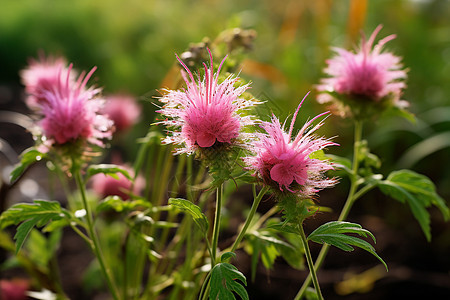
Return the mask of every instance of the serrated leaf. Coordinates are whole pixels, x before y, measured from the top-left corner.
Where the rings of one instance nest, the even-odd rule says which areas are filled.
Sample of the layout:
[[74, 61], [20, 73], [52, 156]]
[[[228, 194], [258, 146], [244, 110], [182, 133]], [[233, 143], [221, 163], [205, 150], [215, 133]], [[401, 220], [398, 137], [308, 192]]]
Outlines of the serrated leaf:
[[185, 211], [189, 213], [192, 217], [194, 221], [199, 227], [201, 230], [203, 234], [207, 234], [209, 226], [209, 225], [208, 221], [206, 217], [201, 211], [200, 207], [199, 207], [193, 203], [187, 200], [179, 198], [170, 198], [169, 200], [169, 204], [174, 206], [183, 211]]
[[29, 148], [24, 151], [21, 155], [21, 161], [17, 164], [13, 170], [10, 175], [10, 181], [13, 182], [22, 175], [29, 166], [43, 159], [45, 155], [45, 154], [41, 153], [41, 152], [34, 148]]
[[282, 256], [292, 267], [302, 269], [303, 267], [303, 245], [300, 240], [296, 247], [295, 246], [283, 240], [283, 236], [299, 236], [299, 233], [288, 233], [275, 230], [266, 230], [271, 228], [264, 229], [261, 229], [257, 231], [250, 231], [247, 235], [247, 242], [244, 249], [251, 257], [252, 282], [254, 280], [256, 273], [256, 267], [260, 257], [266, 269], [271, 269], [276, 258]]
[[248, 300], [249, 298], [248, 293], [239, 281], [240, 281], [245, 285], [247, 285], [246, 278], [236, 267], [231, 264], [227, 263], [220, 263], [215, 265], [211, 272], [211, 287], [209, 297], [212, 300], [220, 299], [221, 300], [234, 300], [236, 299], [233, 293], [234, 292], [239, 295], [241, 299]]
[[33, 218], [24, 222], [17, 227], [17, 231], [14, 237], [16, 244], [15, 253], [17, 254], [18, 253], [29, 234], [39, 220], [38, 218]]
[[355, 249], [351, 246], [355, 246], [367, 251], [379, 259], [388, 270], [386, 263], [377, 255], [373, 246], [368, 243], [368, 242], [357, 237], [345, 235], [351, 233], [364, 237], [371, 237], [376, 244], [376, 240], [374, 236], [370, 231], [363, 229], [361, 225], [349, 222], [333, 221], [322, 225], [312, 232], [307, 239], [321, 244], [326, 243], [334, 246], [346, 251], [352, 251]]
[[90, 165], [87, 170], [86, 173], [86, 180], [96, 174], [106, 174], [104, 175], [110, 176], [116, 179], [119, 179], [117, 173], [120, 173], [125, 176], [128, 180], [132, 180], [132, 178], [129, 173], [128, 171], [117, 165], [111, 164], [99, 164], [97, 165]]
[[29, 233], [33, 227], [42, 227], [48, 224], [52, 221], [57, 221], [65, 218], [70, 220], [71, 216], [70, 213], [62, 208], [59, 203], [55, 201], [35, 200], [34, 203], [26, 204], [16, 204], [3, 213], [0, 218], [0, 229], [10, 225], [22, 223], [22, 224], [18, 226], [16, 236], [15, 234], [16, 244], [16, 252], [18, 252], [22, 246]]
[[430, 216], [426, 208], [432, 205], [437, 206], [443, 215], [446, 222], [450, 216], [449, 209], [444, 200], [436, 192], [435, 186], [429, 178], [425, 176], [409, 170], [400, 170], [392, 172], [385, 180], [379, 182], [379, 189], [385, 194], [403, 203], [406, 201], [409, 205], [414, 216], [419, 223], [428, 241], [432, 240], [431, 239]]
[[274, 235], [270, 235], [270, 232], [264, 231], [254, 231], [249, 234], [251, 234], [255, 236], [261, 240], [271, 244], [284, 247], [291, 248], [293, 249], [293, 247], [289, 244], [282, 240], [278, 238]]

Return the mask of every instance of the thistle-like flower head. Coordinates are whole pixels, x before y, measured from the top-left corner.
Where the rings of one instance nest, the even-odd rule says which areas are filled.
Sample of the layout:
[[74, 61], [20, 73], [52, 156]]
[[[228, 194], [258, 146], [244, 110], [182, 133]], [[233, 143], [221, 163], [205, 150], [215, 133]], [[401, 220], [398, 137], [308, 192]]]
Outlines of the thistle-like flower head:
[[101, 89], [86, 88], [87, 82], [92, 75], [96, 68], [95, 67], [85, 76], [84, 72], [80, 74], [76, 82], [71, 81], [72, 64], [70, 65], [66, 76], [62, 76], [60, 69], [59, 74], [59, 80], [51, 89], [43, 92], [43, 96], [46, 100], [39, 103], [43, 118], [40, 123], [46, 138], [56, 144], [63, 144], [80, 140], [86, 140], [91, 143], [101, 146], [103, 145], [101, 139], [110, 137], [112, 133], [111, 131], [112, 123], [106, 116], [99, 114], [100, 109], [103, 104], [102, 100], [96, 97]]
[[106, 115], [113, 121], [116, 132], [123, 132], [127, 130], [131, 127], [138, 122], [141, 113], [141, 109], [134, 98], [129, 95], [118, 94], [116, 95], [111, 95], [105, 98], [105, 104], [102, 110], [102, 112]]
[[324, 188], [333, 186], [337, 180], [324, 177], [324, 172], [333, 168], [329, 161], [313, 158], [312, 154], [329, 146], [337, 145], [328, 139], [314, 136], [313, 133], [323, 125], [323, 120], [310, 129], [310, 127], [315, 120], [327, 114], [327, 112], [321, 114], [315, 117], [304, 125], [295, 137], [293, 131], [295, 121], [299, 110], [306, 96], [298, 107], [292, 119], [288, 133], [284, 129], [284, 127], [276, 117], [272, 116], [271, 122], [262, 122], [261, 127], [266, 132], [257, 133], [258, 140], [253, 147], [254, 156], [248, 156], [244, 158], [249, 170], [254, 170], [257, 176], [262, 180], [264, 184], [268, 185], [283, 192], [287, 191], [304, 197], [308, 197], [319, 190]]
[[[30, 59], [28, 67], [20, 72], [22, 83], [24, 84], [27, 95], [27, 103], [30, 108], [37, 108], [41, 103], [46, 101], [45, 92], [51, 91], [56, 86], [57, 86], [61, 76], [65, 76], [69, 73], [65, 59], [61, 57], [55, 57], [51, 56], [45, 57], [42, 53], [38, 60]], [[74, 76], [70, 76], [70, 80], [73, 82]]]
[[60, 58], [56, 59], [51, 57], [47, 58], [41, 57], [40, 62], [32, 61], [29, 67], [21, 72], [22, 80], [25, 85], [25, 89], [32, 101], [32, 105], [38, 114], [40, 119], [34, 132], [39, 142], [40, 151], [48, 151], [52, 146], [73, 145], [65, 148], [80, 148], [81, 154], [87, 143], [103, 146], [102, 139], [111, 137], [113, 122], [99, 112], [104, 102], [99, 96], [101, 89], [92, 87], [87, 88], [87, 83], [95, 70], [95, 66], [87, 75], [84, 71], [78, 77], [72, 66], [66, 67], [64, 59]]
[[254, 123], [252, 117], [244, 113], [245, 110], [257, 103], [254, 99], [250, 100], [245, 99], [241, 96], [248, 88], [248, 84], [235, 87], [239, 77], [231, 75], [219, 83], [219, 74], [226, 58], [223, 59], [216, 73], [214, 73], [212, 55], [209, 51], [211, 60], [209, 68], [204, 64], [205, 74], [203, 80], [196, 81], [192, 73], [184, 63], [177, 57], [186, 72], [182, 71], [183, 78], [186, 83], [186, 89], [176, 91], [168, 90], [160, 100], [165, 105], [158, 112], [167, 117], [162, 123], [172, 130], [162, 142], [168, 144], [172, 143], [178, 146], [177, 153], [189, 153], [214, 147], [240, 145], [246, 138], [246, 134], [242, 132], [243, 127]]
[[[376, 37], [383, 26], [379, 25], [366, 42], [364, 35], [360, 47], [355, 53], [341, 48], [333, 48], [337, 55], [327, 61], [328, 66], [323, 70], [329, 77], [322, 79], [316, 90], [322, 93], [318, 96], [318, 101], [322, 103], [333, 102], [341, 102], [339, 106], [341, 115], [349, 114], [347, 110], [352, 111], [353, 115], [358, 114], [362, 109], [358, 106], [373, 103], [385, 106], [394, 105], [402, 107], [407, 106], [407, 102], [400, 100], [402, 89], [406, 87], [404, 80], [406, 77], [406, 71], [402, 69], [400, 62], [401, 58], [389, 52], [382, 52], [383, 46], [388, 42], [394, 39], [396, 35], [390, 35], [382, 39], [374, 46], [373, 45]], [[341, 103], [345, 100], [354, 101], [351, 103]]]
[[[131, 195], [139, 195], [145, 186], [145, 181], [142, 177], [138, 176], [134, 182], [126, 177], [121, 172], [117, 173], [118, 178], [114, 178], [110, 176], [103, 174], [95, 174], [91, 179], [93, 191], [99, 196], [103, 198], [116, 195], [120, 197], [124, 200], [129, 200]], [[134, 175], [131, 167], [127, 165], [121, 164], [120, 167], [128, 172], [132, 176]]]

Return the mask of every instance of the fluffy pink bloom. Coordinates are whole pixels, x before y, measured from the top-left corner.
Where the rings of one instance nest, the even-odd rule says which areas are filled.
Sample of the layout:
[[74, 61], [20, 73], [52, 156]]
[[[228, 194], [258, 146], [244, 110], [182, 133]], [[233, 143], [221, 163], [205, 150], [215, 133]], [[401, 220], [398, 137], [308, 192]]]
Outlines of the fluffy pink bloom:
[[265, 133], [257, 133], [258, 140], [253, 147], [253, 152], [257, 155], [245, 157], [244, 160], [250, 170], [254, 170], [266, 185], [278, 187], [281, 191], [285, 190], [304, 196], [309, 196], [321, 189], [332, 186], [336, 183], [336, 180], [327, 178], [323, 174], [325, 171], [333, 169], [332, 165], [327, 161], [311, 158], [311, 154], [328, 146], [337, 145], [329, 140], [311, 134], [323, 125], [323, 120], [310, 129], [313, 121], [327, 113], [320, 114], [304, 125], [296, 136], [292, 136], [295, 121], [299, 110], [306, 97], [306, 95], [295, 112], [288, 133], [284, 129], [284, 123], [282, 126], [279, 120], [273, 115], [271, 122], [262, 122], [261, 126]]
[[[323, 103], [332, 101], [333, 97], [326, 92], [334, 92], [352, 97], [358, 99], [366, 99], [377, 102], [388, 96], [393, 102], [397, 102], [401, 95], [401, 91], [407, 85], [402, 80], [406, 78], [406, 71], [401, 69], [400, 58], [388, 52], [382, 53], [382, 49], [385, 44], [395, 38], [395, 35], [390, 35], [382, 39], [373, 47], [376, 36], [383, 26], [379, 25], [366, 42], [364, 34], [360, 48], [354, 53], [341, 48], [333, 48], [337, 55], [327, 61], [328, 66], [324, 70], [330, 77], [321, 80], [321, 84], [317, 86], [318, 91], [325, 92], [318, 96], [318, 101]], [[402, 102], [397, 104], [403, 105], [406, 103]]]
[[96, 68], [94, 68], [85, 76], [83, 71], [76, 81], [71, 80], [72, 66], [71, 64], [64, 74], [60, 68], [57, 73], [56, 80], [51, 87], [42, 91], [42, 101], [37, 102], [39, 108], [44, 118], [40, 122], [45, 139], [55, 144], [63, 144], [80, 140], [86, 140], [92, 144], [103, 145], [101, 139], [110, 137], [112, 122], [105, 116], [99, 113], [103, 103], [101, 99], [96, 97], [101, 89], [86, 88], [87, 82]]
[[138, 105], [133, 97], [126, 95], [111, 95], [106, 98], [105, 105], [102, 111], [113, 121], [116, 132], [120, 132], [128, 129], [135, 124], [138, 120], [141, 110], [140, 106]]
[[170, 90], [159, 100], [165, 104], [159, 112], [169, 118], [161, 122], [173, 130], [170, 135], [165, 138], [163, 143], [172, 143], [179, 146], [177, 154], [182, 153], [191, 153], [198, 149], [210, 147], [217, 143], [230, 145], [238, 144], [240, 140], [245, 140], [245, 135], [241, 129], [245, 126], [254, 124], [250, 115], [241, 115], [244, 110], [254, 105], [258, 101], [242, 99], [241, 96], [249, 85], [234, 86], [239, 78], [235, 76], [229, 76], [220, 83], [218, 77], [225, 58], [221, 63], [216, 73], [213, 72], [213, 60], [210, 52], [211, 63], [209, 68], [204, 64], [205, 74], [203, 79], [196, 82], [193, 75], [186, 65], [177, 57], [187, 72], [181, 71], [187, 87], [185, 90], [177, 91]]
[[[97, 174], [92, 177], [92, 188], [95, 192], [97, 194], [103, 198], [109, 196], [115, 195], [120, 197], [124, 200], [128, 200], [130, 198], [130, 194], [139, 195], [144, 187], [144, 182], [142, 178], [138, 176], [133, 186], [133, 182], [127, 178], [121, 173], [117, 173], [119, 178], [117, 179], [110, 176], [106, 176], [105, 174]], [[133, 176], [133, 173], [130, 167], [122, 166], [122, 168], [128, 170], [130, 175]]]
[[[46, 101], [45, 92], [51, 91], [53, 87], [57, 85], [60, 80], [61, 75], [63, 76], [67, 76], [68, 70], [65, 58], [48, 56], [47, 58], [41, 53], [39, 60], [31, 59], [28, 67], [20, 72], [22, 82], [25, 86], [25, 90], [28, 95], [27, 98], [27, 103], [31, 108], [35, 108], [41, 103]], [[73, 80], [73, 76], [69, 79]]]

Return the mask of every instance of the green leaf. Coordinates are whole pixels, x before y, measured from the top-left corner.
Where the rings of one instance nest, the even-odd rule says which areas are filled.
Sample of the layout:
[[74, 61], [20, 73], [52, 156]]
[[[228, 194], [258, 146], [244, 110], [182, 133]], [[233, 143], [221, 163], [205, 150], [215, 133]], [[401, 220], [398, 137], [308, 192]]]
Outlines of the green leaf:
[[312, 159], [325, 160], [329, 160], [329, 157], [326, 156], [323, 150], [318, 150], [314, 152], [309, 155], [309, 158]]
[[213, 300], [219, 299], [222, 300], [234, 300], [236, 299], [233, 293], [234, 292], [239, 295], [242, 299], [247, 300], [249, 299], [248, 293], [242, 285], [238, 280], [247, 285], [246, 278], [236, 267], [231, 264], [227, 263], [220, 263], [215, 265], [211, 272], [211, 287], [210, 291], [209, 298]]
[[405, 109], [394, 105], [384, 113], [384, 115], [389, 116], [391, 115], [395, 117], [401, 117], [406, 119], [410, 122], [414, 124], [416, 124], [417, 121], [415, 115], [411, 113]]
[[298, 227], [297, 227], [285, 222], [281, 222], [283, 223], [273, 224], [272, 224], [266, 227], [269, 229], [272, 229], [283, 232], [288, 233], [300, 234]]
[[32, 229], [26, 242], [24, 246], [27, 251], [27, 255], [39, 268], [47, 273], [49, 272], [49, 262], [54, 255], [59, 246], [61, 235], [61, 230], [55, 231], [53, 232], [47, 237], [39, 231], [35, 229]]
[[17, 227], [17, 231], [14, 237], [14, 238], [16, 242], [16, 248], [15, 253], [17, 254], [31, 231], [36, 225], [39, 220], [38, 218], [34, 218], [24, 222]]
[[111, 164], [99, 164], [97, 165], [90, 165], [86, 173], [86, 180], [96, 174], [102, 173], [103, 174], [110, 176], [116, 179], [119, 179], [117, 173], [120, 173], [124, 175], [127, 179], [132, 180], [132, 177], [130, 176], [128, 171], [124, 169], [117, 165]]
[[386, 263], [376, 254], [374, 247], [364, 240], [357, 237], [345, 235], [351, 233], [364, 237], [371, 237], [376, 244], [376, 240], [374, 236], [370, 231], [363, 229], [361, 225], [349, 222], [333, 221], [322, 225], [315, 230], [308, 236], [308, 240], [310, 240], [320, 244], [327, 243], [337, 247], [345, 251], [352, 251], [355, 249], [351, 246], [355, 246], [367, 251], [379, 259], [388, 270]]
[[200, 207], [199, 207], [193, 203], [187, 200], [179, 198], [170, 198], [168, 203], [174, 206], [183, 211], [185, 211], [189, 213], [192, 217], [194, 221], [199, 227], [201, 230], [203, 234], [207, 234], [209, 226], [209, 225], [208, 221], [206, 217], [201, 211]]
[[333, 163], [336, 168], [336, 169], [341, 170], [348, 174], [352, 174], [352, 163], [350, 159], [343, 157], [342, 157], [335, 155], [330, 154], [326, 154], [326, 158], [327, 156]]
[[281, 256], [293, 267], [299, 269], [303, 269], [303, 246], [298, 232], [294, 230], [295, 233], [293, 233], [275, 230], [270, 226], [256, 230], [252, 230], [247, 233], [246, 241], [244, 249], [251, 257], [252, 282], [254, 280], [256, 273], [256, 268], [260, 257], [266, 269], [271, 269], [277, 257]]
[[221, 255], [221, 262], [226, 262], [230, 260], [231, 258], [235, 258], [236, 256], [237, 255], [233, 252], [225, 252], [225, 253]]
[[262, 231], [254, 231], [249, 234], [251, 234], [255, 236], [261, 240], [267, 242], [267, 243], [283, 247], [293, 248], [291, 245], [280, 239], [275, 236], [276, 235], [272, 233], [264, 230], [260, 230]]
[[152, 207], [151, 203], [142, 199], [138, 199], [130, 201], [130, 200], [125, 201], [118, 196], [114, 195], [115, 196], [109, 196], [104, 199], [100, 202], [96, 208], [97, 212], [101, 212], [106, 211], [111, 209], [117, 212], [121, 212], [125, 211], [126, 212], [130, 211], [135, 210], [140, 207], [147, 208]]
[[278, 205], [283, 213], [283, 217], [286, 223], [295, 226], [302, 223], [305, 219], [310, 217], [314, 215], [319, 211], [320, 207], [314, 203], [312, 199], [299, 199], [297, 195], [292, 193], [283, 193], [278, 199]]
[[292, 267], [296, 269], [302, 270], [305, 268], [304, 249], [301, 239], [300, 235], [291, 233], [281, 232], [282, 235], [286, 240], [290, 247], [277, 247], [281, 257]]
[[34, 148], [29, 148], [24, 151], [21, 155], [21, 161], [17, 164], [12, 172], [11, 171], [10, 177], [10, 181], [13, 182], [19, 178], [25, 171], [32, 164], [41, 160], [45, 157], [45, 155]]
[[429, 178], [425, 176], [409, 170], [401, 170], [392, 172], [385, 180], [378, 183], [380, 190], [385, 194], [403, 203], [405, 202], [409, 205], [414, 216], [419, 223], [428, 241], [432, 240], [431, 239], [430, 216], [426, 208], [434, 204], [441, 212], [446, 222], [450, 217], [449, 209], [444, 199], [439, 196], [436, 191], [435, 186]]
[[16, 204], [3, 213], [0, 218], [0, 229], [4, 228], [9, 225], [23, 223], [18, 226], [16, 236], [15, 234], [16, 246], [16, 253], [19, 251], [32, 228], [37, 227], [42, 227], [48, 224], [52, 221], [57, 221], [63, 219], [70, 219], [71, 217], [70, 213], [61, 207], [59, 202], [54, 201], [36, 200], [31, 204]]

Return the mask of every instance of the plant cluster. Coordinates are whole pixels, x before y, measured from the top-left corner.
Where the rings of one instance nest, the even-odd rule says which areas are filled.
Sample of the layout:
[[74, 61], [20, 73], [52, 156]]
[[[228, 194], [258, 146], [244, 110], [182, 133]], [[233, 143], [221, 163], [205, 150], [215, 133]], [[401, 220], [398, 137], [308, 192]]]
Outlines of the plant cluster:
[[[15, 246], [2, 231], [2, 247], [12, 251], [34, 279], [33, 285], [43, 290], [27, 292], [29, 296], [39, 299], [67, 299], [60, 283], [54, 257], [60, 243], [64, 228], [70, 228], [84, 240], [96, 258], [89, 271], [99, 290], [103, 285], [94, 279], [102, 277], [113, 299], [248, 299], [246, 276], [232, 264], [241, 248], [251, 256], [252, 279], [259, 260], [269, 269], [280, 255], [294, 268], [303, 268], [305, 259], [310, 273], [294, 299], [309, 298], [323, 299], [317, 274], [330, 247], [351, 251], [358, 247], [370, 253], [388, 268], [371, 243], [377, 241], [372, 233], [358, 224], [345, 221], [353, 204], [376, 187], [383, 193], [409, 206], [427, 238], [431, 239], [429, 207], [436, 206], [447, 221], [450, 216], [446, 203], [436, 192], [434, 184], [425, 176], [406, 169], [394, 171], [386, 176], [376, 173], [382, 163], [370, 150], [363, 136], [363, 126], [389, 111], [414, 119], [406, 110], [407, 102], [401, 99], [407, 74], [398, 57], [382, 48], [396, 36], [391, 35], [374, 44], [380, 25], [367, 41], [363, 35], [360, 47], [353, 51], [335, 48], [336, 55], [327, 61], [326, 76], [316, 87], [319, 93], [318, 102], [330, 104], [330, 112], [321, 113], [307, 121], [296, 131], [295, 124], [302, 115], [300, 109], [308, 94], [302, 100], [289, 122], [272, 115], [269, 121], [259, 120], [258, 106], [265, 105], [249, 92], [250, 85], [236, 74], [242, 50], [247, 48], [253, 32], [236, 31], [223, 48], [215, 44], [201, 43], [177, 57], [183, 87], [161, 90], [157, 112], [160, 116], [151, 126], [146, 136], [138, 140], [140, 148], [134, 163], [129, 166], [114, 156], [105, 164], [108, 140], [126, 130], [139, 118], [139, 107], [125, 95], [102, 97], [100, 88], [87, 85], [95, 69], [78, 72], [62, 58], [43, 56], [21, 72], [29, 106], [34, 112], [32, 127], [28, 128], [35, 138], [35, 146], [25, 151], [10, 176], [10, 182], [1, 187], [11, 188], [24, 178], [28, 169], [40, 161], [47, 161], [46, 167], [58, 177], [66, 195], [67, 203], [38, 199], [30, 203], [18, 203], [4, 211], [0, 218], [0, 229], [16, 224]], [[306, 236], [304, 223], [319, 212], [326, 211], [316, 200], [321, 189], [336, 187], [340, 179], [332, 173], [338, 170], [350, 179], [350, 188], [339, 218], [323, 224]], [[352, 120], [354, 127], [354, 146], [351, 160], [324, 152], [337, 145], [337, 138], [327, 138], [316, 134], [332, 114]], [[251, 186], [253, 197], [252, 205], [230, 244], [219, 239], [225, 214], [222, 207], [233, 201], [233, 192]], [[274, 199], [274, 207], [261, 216], [256, 210], [264, 197]], [[309, 246], [310, 241], [324, 245], [314, 262]], [[223, 59], [215, 65], [214, 57]], [[312, 282], [315, 290], [307, 289]]]

